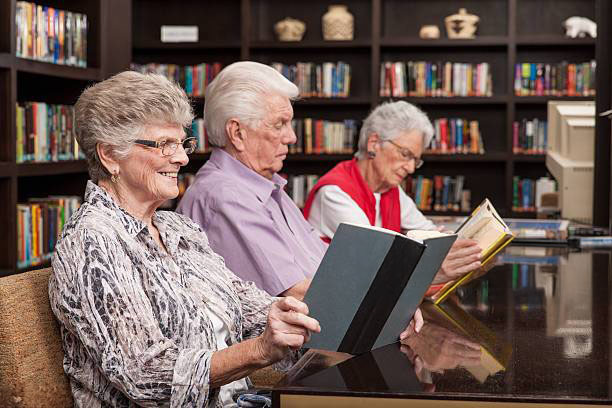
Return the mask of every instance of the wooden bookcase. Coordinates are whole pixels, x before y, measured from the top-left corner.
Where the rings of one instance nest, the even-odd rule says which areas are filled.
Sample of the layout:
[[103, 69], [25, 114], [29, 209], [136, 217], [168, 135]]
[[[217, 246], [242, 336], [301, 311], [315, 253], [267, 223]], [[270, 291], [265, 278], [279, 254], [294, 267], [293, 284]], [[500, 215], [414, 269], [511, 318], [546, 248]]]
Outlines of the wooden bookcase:
[[[88, 19], [87, 56], [87, 68], [77, 68], [15, 57], [15, 0], [0, 0], [0, 198], [0, 237], [0, 276], [20, 272], [17, 268], [17, 247], [16, 204], [33, 197], [44, 197], [48, 195], [83, 195], [87, 178], [86, 163], [82, 160], [45, 163], [16, 163], [16, 102], [37, 101], [56, 104], [74, 104], [85, 87], [129, 66], [132, 50], [114, 46], [122, 41], [131, 48], [131, 4], [117, 0], [40, 0], [36, 4], [87, 14]], [[127, 41], [122, 38], [126, 33], [128, 37]]]
[[[295, 118], [312, 117], [332, 120], [363, 119], [372, 108], [388, 98], [379, 98], [379, 69], [381, 61], [402, 61], [415, 60], [490, 63], [493, 77], [493, 98], [403, 98], [423, 108], [432, 119], [443, 117], [462, 117], [479, 120], [486, 150], [486, 155], [425, 155], [425, 165], [416, 173], [428, 176], [438, 174], [466, 176], [465, 187], [472, 191], [472, 206], [489, 196], [504, 216], [534, 216], [534, 213], [512, 213], [512, 179], [513, 175], [536, 178], [547, 174], [543, 156], [512, 154], [512, 121], [521, 119], [546, 118], [546, 102], [554, 97], [514, 97], [514, 65], [519, 62], [583, 62], [596, 58], [596, 39], [565, 39], [561, 22], [572, 15], [585, 16], [595, 20], [599, 0], [464, 0], [459, 4], [453, 0], [350, 0], [344, 2], [356, 20], [354, 41], [330, 42], [322, 40], [321, 17], [333, 1], [233, 0], [222, 3], [187, 1], [176, 7], [164, 1], [134, 0], [134, 62], [163, 62], [185, 64], [220, 61], [224, 63], [247, 59], [268, 63], [274, 62], [293, 63], [300, 61], [345, 61], [352, 65], [351, 97], [346, 99], [306, 99], [295, 103]], [[443, 21], [445, 16], [455, 13], [460, 6], [481, 17], [476, 40], [447, 40]], [[298, 174], [322, 173], [350, 155], [328, 155], [320, 156], [292, 155], [286, 160], [283, 172]], [[187, 45], [162, 44], [159, 40], [160, 24], [198, 24], [201, 42]], [[288, 16], [300, 19], [308, 26], [301, 42], [291, 43], [277, 41], [273, 32], [274, 23]], [[418, 39], [419, 28], [425, 24], [438, 24], [442, 34], [439, 40]], [[195, 155], [186, 171], [196, 171], [209, 155]], [[202, 100], [195, 100], [197, 114], [202, 115]], [[598, 76], [605, 67], [598, 66]], [[572, 100], [582, 100], [590, 98], [576, 97]]]
[[[322, 40], [321, 18], [333, 0], [231, 0], [223, 2], [192, 0], [171, 2], [164, 0], [41, 0], [41, 4], [64, 9], [86, 12], [92, 22], [88, 40], [88, 69], [80, 69], [15, 58], [14, 0], [0, 0], [0, 195], [3, 199], [0, 205], [1, 234], [9, 239], [0, 240], [0, 275], [16, 272], [16, 204], [30, 197], [52, 194], [82, 194], [87, 180], [86, 165], [82, 161], [38, 164], [15, 164], [15, 103], [32, 100], [54, 103], [73, 103], [86, 85], [128, 67], [130, 61], [141, 63], [155, 62], [187, 65], [219, 61], [225, 65], [238, 60], [249, 59], [262, 62], [345, 61], [353, 66], [351, 97], [346, 99], [306, 99], [295, 103], [295, 118], [311, 117], [331, 120], [362, 119], [383, 100], [378, 94], [380, 61], [419, 60], [470, 62], [490, 62], [493, 71], [494, 95], [490, 98], [406, 98], [426, 110], [431, 118], [458, 116], [479, 119], [487, 153], [483, 155], [426, 155], [426, 163], [416, 174], [430, 175], [466, 175], [466, 187], [472, 191], [472, 206], [489, 195], [504, 216], [532, 216], [511, 212], [512, 176], [537, 177], [547, 174], [543, 156], [512, 155], [511, 121], [536, 117], [545, 119], [547, 97], [514, 97], [513, 92], [514, 63], [519, 62], [580, 62], [597, 58], [597, 112], [609, 109], [612, 78], [609, 53], [610, 32], [606, 25], [612, 21], [610, 7], [602, 0], [467, 0], [460, 4], [453, 0], [347, 0], [343, 1], [355, 18], [355, 40], [346, 42], [327, 42]], [[597, 119], [595, 223], [606, 226], [610, 215], [610, 121]], [[446, 40], [443, 18], [457, 11], [460, 6], [481, 17], [477, 38], [473, 40]], [[291, 155], [285, 162], [284, 172], [292, 174], [321, 174], [351, 155]], [[573, 14], [599, 20], [600, 39], [566, 39], [560, 22]], [[287, 16], [298, 18], [308, 24], [304, 39], [296, 44], [276, 41], [272, 25]], [[185, 44], [163, 44], [160, 40], [160, 25], [198, 25], [200, 42]], [[443, 33], [440, 40], [420, 40], [417, 31], [424, 24], [437, 24]], [[210, 155], [194, 154], [185, 172], [196, 172]], [[197, 115], [202, 116], [203, 99], [193, 99]]]

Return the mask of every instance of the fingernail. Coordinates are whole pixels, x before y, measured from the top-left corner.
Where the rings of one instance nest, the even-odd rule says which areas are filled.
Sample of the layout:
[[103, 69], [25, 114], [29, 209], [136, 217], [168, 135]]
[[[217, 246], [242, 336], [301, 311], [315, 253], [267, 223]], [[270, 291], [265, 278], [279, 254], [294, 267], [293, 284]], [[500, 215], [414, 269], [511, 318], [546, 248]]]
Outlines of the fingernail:
[[400, 335], [400, 340], [404, 340], [407, 336], [407, 333], [406, 332], [402, 332]]

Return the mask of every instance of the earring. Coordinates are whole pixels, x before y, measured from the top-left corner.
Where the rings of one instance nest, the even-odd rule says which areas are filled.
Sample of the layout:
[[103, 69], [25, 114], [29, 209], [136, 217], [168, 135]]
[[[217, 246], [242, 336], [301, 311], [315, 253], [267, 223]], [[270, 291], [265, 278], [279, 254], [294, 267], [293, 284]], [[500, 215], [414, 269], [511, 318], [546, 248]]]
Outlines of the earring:
[[372, 151], [368, 151], [367, 154], [368, 158], [371, 159], [375, 158], [376, 154], [376, 152]]
[[118, 173], [113, 173], [111, 176], [111, 181], [116, 184], [119, 181], [120, 177]]

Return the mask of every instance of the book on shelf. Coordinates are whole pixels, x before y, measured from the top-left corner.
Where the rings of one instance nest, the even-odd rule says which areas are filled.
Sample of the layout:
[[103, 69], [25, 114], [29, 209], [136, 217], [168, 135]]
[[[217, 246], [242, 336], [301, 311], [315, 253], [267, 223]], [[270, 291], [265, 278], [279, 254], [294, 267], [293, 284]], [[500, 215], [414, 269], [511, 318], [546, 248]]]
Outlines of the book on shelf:
[[15, 18], [16, 24], [15, 28], [16, 46], [15, 52], [17, 57], [30, 59], [57, 64], [81, 67], [87, 67], [87, 43], [88, 19], [85, 14], [67, 11], [24, 1], [17, 1], [15, 7]]
[[275, 62], [270, 65], [292, 82], [298, 87], [301, 97], [308, 98], [314, 97], [323, 98], [346, 98], [350, 97], [351, 66], [344, 62], [340, 61], [336, 63], [326, 62], [319, 64], [312, 62], [299, 62], [293, 66]]
[[313, 333], [306, 347], [357, 354], [398, 341], [400, 333], [406, 328], [446, 255], [457, 237], [453, 235], [430, 231], [416, 239], [388, 230], [376, 227], [342, 223], [337, 230], [329, 247], [314, 276], [304, 299], [309, 308], [310, 316], [318, 320], [321, 326], [321, 333]]
[[432, 178], [428, 178], [420, 175], [419, 176], [406, 178], [403, 183], [402, 187], [407, 194], [411, 196], [419, 209], [425, 211], [452, 211], [456, 212], [463, 211], [470, 211], [471, 191], [464, 188], [464, 184], [465, 176], [459, 175], [454, 177], [437, 175]]
[[83, 159], [85, 157], [80, 150], [74, 134], [74, 107], [67, 105], [53, 105], [40, 102], [27, 102], [22, 105], [18, 103], [16, 107], [16, 162], [53, 162], [67, 160]]
[[547, 177], [542, 177], [536, 180], [527, 178], [522, 178], [518, 176], [513, 176], [513, 203], [512, 210], [518, 212], [524, 212], [537, 211], [543, 207], [542, 200], [542, 196], [547, 193], [555, 192], [557, 189], [557, 185], [555, 181]]
[[306, 199], [308, 195], [320, 177], [319, 175], [309, 174], [293, 175], [281, 174], [281, 176], [288, 180], [285, 188], [287, 193], [295, 203], [297, 207], [302, 208], [304, 207]]
[[515, 64], [514, 83], [514, 91], [516, 96], [595, 96], [596, 61], [592, 60], [588, 62], [578, 63], [568, 63], [566, 60], [556, 64], [523, 62]]
[[66, 222], [80, 206], [80, 197], [72, 196], [51, 196], [47, 198], [31, 198], [27, 204], [17, 204], [17, 267], [22, 268], [38, 265], [43, 262], [50, 259], [56, 243]]
[[522, 119], [522, 121], [514, 121], [512, 127], [513, 149], [513, 153], [518, 154], [545, 154], [547, 147], [547, 121], [536, 118], [532, 119], [533, 120]]
[[354, 144], [358, 134], [357, 120], [348, 119], [341, 122], [337, 121], [331, 121], [308, 118], [301, 119], [292, 119], [292, 126], [297, 138], [296, 143], [289, 146], [289, 153], [296, 154], [304, 153], [307, 154], [329, 154], [340, 153], [349, 154], [354, 152]]
[[190, 136], [195, 137], [197, 142], [196, 152], [201, 153], [206, 153], [211, 151], [211, 147], [207, 133], [205, 127], [203, 118], [198, 118], [193, 120], [191, 127], [191, 132]]
[[204, 97], [207, 87], [222, 69], [222, 64], [218, 62], [212, 63], [202, 63], [195, 65], [182, 66], [175, 64], [150, 63], [146, 64], [131, 63], [131, 69], [138, 72], [145, 73], [153, 73], [162, 75], [180, 85], [185, 91], [187, 95], [195, 97]]
[[439, 118], [434, 121], [434, 136], [426, 153], [431, 154], [484, 154], [485, 150], [479, 127], [479, 122], [475, 120], [470, 120], [462, 118]]
[[453, 292], [459, 287], [468, 283], [486, 273], [487, 269], [487, 264], [492, 260], [494, 256], [510, 243], [514, 238], [514, 234], [499, 215], [489, 200], [485, 199], [459, 227], [455, 232], [460, 237], [475, 240], [481, 249], [480, 257], [482, 266], [475, 270], [467, 273], [458, 279], [447, 282], [430, 298], [437, 304], [441, 303]]
[[507, 369], [512, 353], [512, 346], [500, 336], [466, 311], [454, 301], [450, 301], [442, 304], [423, 303], [422, 311], [426, 321], [430, 321], [451, 331], [461, 336], [464, 336], [481, 346], [481, 357], [480, 364], [467, 366], [465, 368], [469, 373], [481, 383], [485, 382], [489, 376], [494, 375], [499, 372]]
[[381, 63], [380, 76], [380, 97], [389, 97], [491, 97], [493, 92], [490, 65], [486, 63], [432, 62], [421, 61], [393, 62], [387, 61]]
[[517, 242], [524, 239], [539, 239], [564, 240], [568, 238], [568, 234], [569, 220], [541, 219], [504, 219], [505, 222], [515, 235]]

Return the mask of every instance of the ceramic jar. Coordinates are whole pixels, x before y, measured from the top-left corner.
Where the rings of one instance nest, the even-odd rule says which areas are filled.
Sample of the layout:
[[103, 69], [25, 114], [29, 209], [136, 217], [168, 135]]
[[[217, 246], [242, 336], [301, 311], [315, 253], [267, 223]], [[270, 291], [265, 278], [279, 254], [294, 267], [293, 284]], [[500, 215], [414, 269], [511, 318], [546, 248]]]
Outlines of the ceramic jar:
[[324, 40], [335, 41], [342, 40], [346, 41], [354, 39], [354, 17], [348, 10], [346, 5], [330, 5], [328, 11], [324, 14], [322, 18], [323, 36]]

